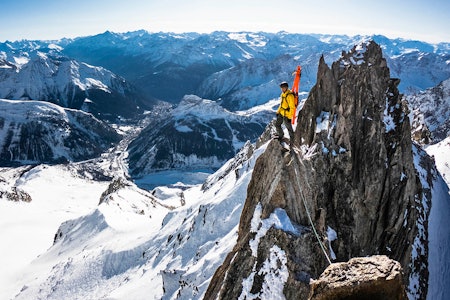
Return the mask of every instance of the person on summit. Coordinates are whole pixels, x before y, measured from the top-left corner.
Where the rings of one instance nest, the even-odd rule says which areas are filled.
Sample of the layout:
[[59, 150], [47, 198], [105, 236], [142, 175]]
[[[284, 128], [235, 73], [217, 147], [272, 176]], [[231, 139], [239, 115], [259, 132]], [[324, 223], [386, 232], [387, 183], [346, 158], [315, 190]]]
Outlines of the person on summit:
[[292, 148], [294, 145], [294, 131], [291, 122], [292, 118], [296, 116], [292, 115], [295, 113], [295, 100], [294, 95], [290, 89], [289, 91], [289, 87], [288, 83], [284, 81], [280, 83], [281, 93], [280, 97], [281, 101], [278, 109], [276, 115], [276, 120], [275, 125], [278, 135], [278, 139], [281, 143], [284, 136], [284, 133], [282, 127], [283, 122], [289, 133], [290, 139], [290, 147]]

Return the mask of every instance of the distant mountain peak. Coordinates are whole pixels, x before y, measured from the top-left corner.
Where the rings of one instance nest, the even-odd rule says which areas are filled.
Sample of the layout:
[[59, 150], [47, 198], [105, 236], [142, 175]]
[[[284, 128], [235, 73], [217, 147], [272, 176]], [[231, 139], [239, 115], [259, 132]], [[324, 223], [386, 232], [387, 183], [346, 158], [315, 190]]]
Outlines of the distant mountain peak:
[[[148, 108], [153, 104], [152, 99], [141, 94], [123, 78], [100, 66], [95, 66], [69, 58], [49, 50], [38, 49], [27, 52], [12, 53], [3, 55], [4, 59], [0, 59], [0, 78], [0, 98], [16, 100], [38, 100], [51, 102], [69, 108], [84, 110], [104, 119], [114, 120], [119, 117], [134, 118], [140, 110]], [[57, 45], [50, 48], [59, 52]]]

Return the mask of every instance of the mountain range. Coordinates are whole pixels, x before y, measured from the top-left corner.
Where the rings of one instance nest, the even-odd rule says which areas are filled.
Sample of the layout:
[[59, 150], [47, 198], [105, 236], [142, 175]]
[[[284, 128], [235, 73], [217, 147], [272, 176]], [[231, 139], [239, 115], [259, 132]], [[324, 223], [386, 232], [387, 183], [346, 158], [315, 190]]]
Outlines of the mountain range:
[[[205, 100], [211, 100], [231, 112], [245, 111], [262, 113], [254, 107], [264, 107], [266, 118], [257, 117], [251, 129], [240, 128], [241, 134], [229, 134], [224, 121], [214, 120], [215, 133], [220, 132], [221, 145], [210, 149], [202, 144], [197, 152], [196, 166], [202, 167], [213, 165], [217, 167], [233, 156], [239, 147], [248, 139], [254, 142], [271, 118], [272, 108], [267, 105], [272, 100], [277, 98], [279, 93], [278, 82], [291, 80], [291, 74], [297, 65], [302, 65], [301, 93], [303, 100], [316, 81], [317, 63], [322, 54], [326, 62], [330, 63], [338, 58], [342, 52], [362, 40], [372, 39], [381, 45], [393, 77], [400, 78], [399, 91], [409, 94], [433, 87], [450, 77], [450, 46], [446, 43], [433, 45], [423, 42], [398, 39], [389, 39], [383, 36], [348, 36], [253, 32], [216, 32], [209, 34], [188, 33], [180, 34], [139, 31], [124, 33], [107, 32], [98, 35], [55, 41], [20, 41], [0, 43], [0, 98], [15, 100], [44, 100], [69, 108], [81, 110], [92, 114], [98, 119], [117, 124], [135, 124], [148, 115], [146, 111], [156, 111], [163, 121], [153, 122], [133, 144], [130, 153], [131, 173], [139, 176], [148, 171], [181, 166], [186, 167], [186, 163], [172, 163], [193, 154], [176, 146], [182, 153], [175, 152], [169, 134], [181, 135], [188, 140], [198, 140], [197, 134], [205, 127], [189, 114], [183, 121], [192, 131], [162, 130], [160, 125], [174, 126], [169, 106], [176, 106], [183, 102], [185, 95], [195, 95]], [[138, 160], [151, 154], [143, 154], [149, 145], [154, 145], [164, 157], [159, 165], [147, 160]], [[29, 161], [39, 161], [30, 154]], [[238, 140], [233, 143], [230, 138], [238, 136]]]
[[[2, 111], [0, 118], [0, 225], [3, 229], [0, 263], [2, 267], [0, 299], [210, 299], [263, 298], [283, 293], [288, 300], [307, 293], [309, 278], [316, 278], [327, 264], [323, 251], [335, 262], [358, 256], [384, 254], [399, 261], [405, 273], [404, 283], [409, 299], [444, 299], [448, 289], [449, 202], [448, 79], [450, 75], [450, 45], [388, 39], [382, 36], [360, 37], [321, 35], [216, 32], [211, 34], [179, 34], [138, 31], [123, 34], [108, 32], [95, 36], [57, 41], [21, 41], [0, 43], [0, 104]], [[279, 81], [292, 79], [291, 72], [298, 63], [303, 66], [296, 150], [284, 157], [277, 141], [271, 139], [273, 114], [278, 104]], [[135, 178], [164, 177], [171, 168], [176, 173], [208, 169], [211, 175], [186, 184], [187, 179], [145, 190]], [[319, 232], [317, 239], [313, 234], [314, 225]]]
[[[144, 95], [177, 104], [185, 94], [195, 94], [204, 98], [222, 102], [224, 107], [232, 110], [249, 108], [257, 103], [261, 104], [278, 95], [277, 82], [288, 80], [296, 65], [301, 64], [303, 68], [301, 91], [309, 91], [314, 84], [318, 58], [323, 54], [326, 62], [330, 63], [338, 58], [343, 49], [347, 49], [362, 40], [371, 38], [381, 45], [388, 61], [393, 77], [401, 78], [400, 91], [421, 90], [435, 86], [441, 81], [450, 77], [449, 57], [450, 45], [445, 43], [431, 45], [423, 42], [398, 39], [389, 39], [383, 36], [343, 36], [278, 33], [252, 32], [231, 33], [227, 32], [214, 32], [210, 34], [187, 33], [183, 34], [163, 33], [149, 33], [145, 31], [139, 31], [124, 33], [114, 33], [108, 31], [99, 35], [54, 41], [27, 41], [5, 42], [0, 44], [0, 57], [11, 65], [25, 62], [36, 52], [57, 54], [69, 59], [108, 69], [126, 80]], [[108, 81], [97, 78], [107, 86], [111, 87]]]

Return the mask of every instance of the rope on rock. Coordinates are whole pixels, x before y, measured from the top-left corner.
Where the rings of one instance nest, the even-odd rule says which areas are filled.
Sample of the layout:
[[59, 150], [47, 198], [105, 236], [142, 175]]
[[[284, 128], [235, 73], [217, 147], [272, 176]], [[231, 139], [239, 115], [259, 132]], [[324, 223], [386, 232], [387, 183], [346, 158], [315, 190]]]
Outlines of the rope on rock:
[[[297, 170], [297, 168], [294, 168], [296, 179], [300, 192], [300, 193], [302, 200], [304, 206], [310, 223], [313, 230], [321, 248], [329, 264], [331, 265], [332, 263], [319, 236], [317, 232], [313, 222], [308, 208], [306, 203], [306, 199], [305, 198], [300, 184], [299, 177]], [[297, 153], [293, 153], [293, 155], [296, 159], [298, 163], [300, 163], [300, 159], [298, 158]]]

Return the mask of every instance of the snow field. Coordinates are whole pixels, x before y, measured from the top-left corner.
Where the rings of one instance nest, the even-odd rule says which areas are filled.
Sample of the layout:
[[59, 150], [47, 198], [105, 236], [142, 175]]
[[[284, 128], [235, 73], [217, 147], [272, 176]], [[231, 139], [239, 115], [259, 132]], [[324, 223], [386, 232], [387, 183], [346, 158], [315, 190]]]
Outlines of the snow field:
[[84, 180], [73, 176], [73, 174], [63, 167], [52, 167], [41, 165], [30, 170], [17, 182], [18, 187], [29, 193], [32, 199], [31, 203], [16, 203], [0, 199], [0, 226], [1, 230], [0, 257], [0, 264], [2, 271], [0, 275], [0, 299], [9, 299], [22, 288], [24, 284], [28, 282], [42, 270], [36, 270], [30, 273], [28, 269], [31, 262], [52, 246], [55, 233], [61, 223], [68, 219], [75, 218], [87, 213], [97, 206], [101, 193], [107, 188], [107, 183], [102, 183]]
[[450, 186], [450, 136], [436, 144], [425, 147], [425, 151], [431, 156], [433, 156], [436, 162], [436, 166], [438, 170], [444, 179], [447, 185]]
[[[26, 233], [26, 239], [33, 235], [42, 244], [38, 247], [32, 242], [27, 244], [19, 234], [21, 226], [2, 209], [1, 224], [8, 224], [10, 231], [2, 234], [4, 238], [16, 237], [10, 243], [17, 249], [24, 246], [33, 253], [26, 258], [22, 257], [20, 265], [8, 266], [9, 274], [3, 272], [0, 285], [10, 287], [2, 292], [0, 299], [8, 299], [17, 295], [16, 299], [169, 299], [177, 295], [185, 299], [200, 299], [204, 293], [214, 272], [235, 244], [241, 211], [246, 197], [246, 191], [256, 159], [265, 149], [264, 145], [248, 160], [234, 166], [232, 160], [225, 165], [237, 167], [228, 173], [225, 166], [209, 177], [215, 182], [204, 192], [200, 184], [189, 187], [178, 184], [172, 191], [170, 187], [160, 187], [155, 194], [164, 195], [163, 199], [156, 199], [149, 193], [130, 183], [109, 195], [98, 205], [100, 196], [108, 187], [109, 182], [100, 183], [80, 178], [63, 166], [42, 166], [32, 169], [19, 179], [19, 187], [32, 195], [33, 200], [30, 204], [1, 201], [2, 207], [13, 207], [16, 214], [23, 214], [19, 221], [37, 225], [39, 234], [33, 229]], [[16, 260], [14, 249], [11, 254], [1, 257]], [[185, 200], [184, 205], [180, 200], [180, 190]], [[52, 245], [56, 232], [58, 241]]]

